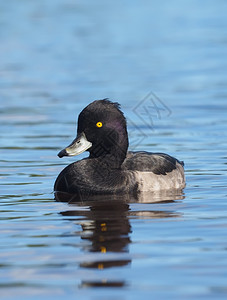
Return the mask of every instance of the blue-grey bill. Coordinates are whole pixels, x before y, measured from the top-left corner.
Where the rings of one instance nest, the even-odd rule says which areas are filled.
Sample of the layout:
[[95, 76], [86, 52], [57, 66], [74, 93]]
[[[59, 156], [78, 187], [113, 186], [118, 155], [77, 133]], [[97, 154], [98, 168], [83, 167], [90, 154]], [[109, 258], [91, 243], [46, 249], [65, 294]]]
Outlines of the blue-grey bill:
[[88, 141], [86, 137], [84, 132], [81, 133], [81, 134], [77, 136], [75, 140], [67, 147], [59, 152], [58, 155], [61, 159], [64, 156], [73, 156], [78, 155], [89, 149], [92, 145], [92, 143]]

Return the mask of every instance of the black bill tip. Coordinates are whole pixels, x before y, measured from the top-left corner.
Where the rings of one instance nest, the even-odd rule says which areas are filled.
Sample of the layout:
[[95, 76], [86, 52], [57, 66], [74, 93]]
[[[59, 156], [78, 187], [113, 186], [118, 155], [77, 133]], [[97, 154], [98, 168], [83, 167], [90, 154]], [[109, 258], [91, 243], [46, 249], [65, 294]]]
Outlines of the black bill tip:
[[62, 150], [58, 153], [58, 157], [61, 158], [65, 156], [68, 156], [68, 154], [64, 148], [63, 150]]

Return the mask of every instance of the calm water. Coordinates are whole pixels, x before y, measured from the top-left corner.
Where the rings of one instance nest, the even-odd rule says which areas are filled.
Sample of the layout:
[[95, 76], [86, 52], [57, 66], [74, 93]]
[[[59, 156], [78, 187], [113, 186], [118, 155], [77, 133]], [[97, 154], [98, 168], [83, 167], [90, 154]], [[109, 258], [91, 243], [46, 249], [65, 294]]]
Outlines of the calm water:
[[[223, 0], [213, 1], [185, 1], [175, 0], [162, 2], [158, 1], [83, 1], [64, 0], [46, 1], [0, 1], [0, 153], [1, 217], [0, 278], [0, 299], [120, 299], [226, 299], [227, 293], [227, 84], [227, 2]], [[75, 158], [58, 159], [57, 154], [59, 150], [70, 143], [75, 136], [77, 115], [83, 107], [93, 100], [107, 98], [120, 102], [127, 118], [131, 144], [131, 149], [166, 152], [185, 161], [187, 186], [182, 194], [173, 195], [151, 195], [137, 202], [132, 199], [122, 201], [107, 199], [70, 205], [54, 200], [53, 187], [56, 175]]]

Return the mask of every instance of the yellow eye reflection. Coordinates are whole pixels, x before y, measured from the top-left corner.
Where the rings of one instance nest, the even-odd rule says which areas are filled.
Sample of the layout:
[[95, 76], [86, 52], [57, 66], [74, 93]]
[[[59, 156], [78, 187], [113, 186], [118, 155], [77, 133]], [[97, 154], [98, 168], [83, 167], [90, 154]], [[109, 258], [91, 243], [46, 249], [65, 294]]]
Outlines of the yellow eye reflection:
[[96, 125], [99, 129], [100, 128], [103, 126], [102, 122], [97, 122]]

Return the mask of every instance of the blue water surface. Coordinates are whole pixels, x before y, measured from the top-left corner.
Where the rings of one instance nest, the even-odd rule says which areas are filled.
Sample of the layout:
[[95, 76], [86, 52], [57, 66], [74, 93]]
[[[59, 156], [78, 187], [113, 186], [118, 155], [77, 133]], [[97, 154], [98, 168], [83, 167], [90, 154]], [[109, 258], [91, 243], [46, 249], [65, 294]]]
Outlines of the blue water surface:
[[[0, 299], [109, 299], [227, 299], [227, 137], [227, 2], [223, 0], [213, 1], [192, 0], [150, 1], [104, 1], [42, 0], [36, 1], [20, 0], [0, 1], [0, 213]], [[119, 102], [127, 118], [131, 149], [168, 153], [185, 162], [187, 186], [182, 193], [166, 195], [154, 195], [138, 201], [131, 199], [123, 202], [110, 199], [72, 204], [55, 201], [53, 187], [56, 176], [68, 164], [87, 155], [82, 153], [81, 157], [58, 159], [57, 152], [70, 143], [76, 134], [77, 114], [91, 101], [104, 98]]]

